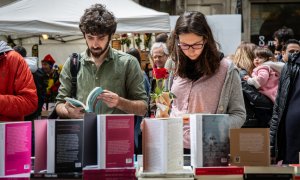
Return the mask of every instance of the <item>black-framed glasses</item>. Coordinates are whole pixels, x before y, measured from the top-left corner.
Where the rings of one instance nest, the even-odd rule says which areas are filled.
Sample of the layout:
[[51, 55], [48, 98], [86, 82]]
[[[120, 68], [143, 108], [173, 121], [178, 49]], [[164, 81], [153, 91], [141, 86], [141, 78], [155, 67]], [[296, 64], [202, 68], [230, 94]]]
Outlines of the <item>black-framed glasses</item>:
[[189, 48], [196, 49], [202, 49], [204, 45], [204, 43], [196, 43], [191, 45], [182, 43], [181, 45], [179, 42], [178, 46], [183, 50], [188, 50]]

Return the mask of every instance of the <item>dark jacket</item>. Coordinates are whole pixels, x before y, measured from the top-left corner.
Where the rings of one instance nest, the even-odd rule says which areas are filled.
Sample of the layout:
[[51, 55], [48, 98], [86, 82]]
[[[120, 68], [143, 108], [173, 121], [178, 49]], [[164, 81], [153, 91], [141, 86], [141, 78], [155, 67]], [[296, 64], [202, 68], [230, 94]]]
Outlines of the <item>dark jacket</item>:
[[268, 97], [262, 94], [253, 86], [249, 85], [246, 81], [242, 79], [244, 76], [248, 74], [246, 70], [242, 69], [240, 72], [241, 81], [243, 94], [244, 98], [246, 113], [246, 120], [242, 127], [245, 128], [264, 128], [269, 127], [269, 122], [271, 118], [272, 115], [273, 103]]
[[284, 153], [284, 148], [279, 149], [278, 147], [284, 147], [285, 141], [286, 143], [285, 136], [285, 127], [284, 125], [286, 112], [288, 105], [287, 107], [287, 102], [288, 102], [291, 95], [290, 91], [293, 89], [294, 84], [295, 86], [295, 81], [300, 70], [300, 64], [295, 63], [296, 59], [300, 58], [299, 52], [298, 54], [294, 54], [293, 56], [289, 57], [289, 60], [285, 65], [282, 70], [278, 88], [277, 96], [275, 102], [274, 106], [273, 113], [270, 123], [270, 133], [271, 157], [276, 157], [276, 160], [281, 160], [285, 157], [283, 157]]

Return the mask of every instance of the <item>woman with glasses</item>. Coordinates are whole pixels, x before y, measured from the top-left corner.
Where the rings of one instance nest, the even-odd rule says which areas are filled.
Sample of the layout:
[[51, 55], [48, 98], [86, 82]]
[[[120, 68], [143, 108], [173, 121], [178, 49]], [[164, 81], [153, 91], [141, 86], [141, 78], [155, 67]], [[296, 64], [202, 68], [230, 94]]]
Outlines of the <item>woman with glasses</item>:
[[[172, 103], [171, 117], [179, 117], [185, 114], [194, 113], [229, 114], [231, 128], [238, 128], [242, 126], [245, 120], [245, 110], [241, 86], [241, 82], [238, 71], [230, 60], [222, 57], [218, 50], [217, 43], [214, 38], [211, 30], [204, 15], [199, 12], [186, 12], [178, 18], [174, 31], [173, 31], [170, 48], [171, 54], [174, 59], [176, 66], [175, 75], [171, 89], [171, 91], [176, 97]], [[184, 125], [184, 143], [185, 153], [189, 153], [190, 145], [190, 130], [189, 125]]]

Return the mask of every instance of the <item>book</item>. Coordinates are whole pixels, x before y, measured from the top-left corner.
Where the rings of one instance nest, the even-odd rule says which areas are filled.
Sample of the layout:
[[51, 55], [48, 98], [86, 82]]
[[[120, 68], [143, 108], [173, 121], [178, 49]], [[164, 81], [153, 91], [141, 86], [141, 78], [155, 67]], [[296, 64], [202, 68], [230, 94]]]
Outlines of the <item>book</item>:
[[42, 172], [38, 173], [31, 173], [30, 175], [30, 179], [82, 179], [82, 177], [83, 177], [81, 172], [65, 173], [51, 173]]
[[293, 180], [293, 174], [281, 174], [275, 173], [277, 174], [273, 173], [275, 174], [244, 174], [244, 180]]
[[65, 100], [71, 104], [76, 107], [81, 107], [87, 112], [94, 112], [98, 114], [100, 113], [99, 110], [101, 105], [101, 101], [96, 98], [103, 92], [103, 89], [100, 87], [95, 87], [89, 94], [86, 100], [86, 102], [85, 104], [82, 102], [74, 98], [66, 97], [65, 96]]
[[194, 171], [195, 175], [243, 175], [244, 173], [244, 169], [243, 167], [233, 166], [222, 166], [218, 167], [198, 167], [194, 168]]
[[162, 172], [145, 172], [143, 168], [142, 166], [138, 171], [137, 174], [138, 179], [178, 179], [194, 179], [194, 174], [192, 169], [191, 166], [183, 166], [180, 170], [167, 172], [166, 173]]
[[270, 149], [269, 144], [270, 146], [269, 133], [269, 128], [242, 128], [238, 129], [230, 129], [230, 164], [237, 166], [269, 166], [271, 162], [270, 157]]
[[194, 167], [222, 166], [228, 166], [228, 157], [230, 148], [229, 139], [229, 128], [230, 122], [228, 114], [190, 114], [190, 131], [191, 153], [191, 165]]
[[97, 165], [97, 121], [97, 114], [95, 113], [85, 113], [84, 118], [83, 125], [84, 123], [83, 135], [84, 133], [83, 139], [84, 137], [83, 144], [83, 167], [94, 165]]
[[0, 125], [0, 176], [6, 176], [22, 174], [30, 173], [31, 169], [31, 141], [32, 125], [30, 121], [21, 121], [19, 122], [1, 122]]
[[47, 168], [47, 126], [48, 120], [44, 119], [46, 120], [34, 120], [34, 129], [35, 137], [34, 135], [35, 147], [35, 154], [34, 167], [34, 171], [35, 173], [46, 170]]
[[82, 172], [82, 158], [83, 150], [82, 152], [83, 136], [83, 119], [65, 119], [63, 120], [48, 120], [47, 131], [47, 173], [57, 173], [78, 172]]
[[277, 165], [272, 165], [268, 166], [244, 166], [244, 174], [294, 174], [294, 167], [286, 165], [279, 166]]
[[136, 170], [134, 167], [128, 168], [113, 168], [101, 169], [96, 166], [88, 166], [83, 169], [83, 179], [86, 180], [96, 180], [101, 179], [105, 180], [112, 179], [117, 179], [132, 180], [136, 180]]
[[294, 167], [286, 165], [279, 166], [277, 165], [271, 165], [269, 166], [244, 166], [244, 179], [247, 180], [289, 180], [293, 179], [294, 173]]
[[142, 147], [143, 151], [143, 172], [160, 173], [167, 173], [179, 171], [183, 170], [183, 123], [182, 118], [147, 118], [144, 120], [143, 135], [142, 133], [143, 143]]
[[97, 164], [100, 169], [113, 168], [117, 168], [134, 167], [134, 116], [133, 114], [110, 114], [108, 115], [97, 115]]

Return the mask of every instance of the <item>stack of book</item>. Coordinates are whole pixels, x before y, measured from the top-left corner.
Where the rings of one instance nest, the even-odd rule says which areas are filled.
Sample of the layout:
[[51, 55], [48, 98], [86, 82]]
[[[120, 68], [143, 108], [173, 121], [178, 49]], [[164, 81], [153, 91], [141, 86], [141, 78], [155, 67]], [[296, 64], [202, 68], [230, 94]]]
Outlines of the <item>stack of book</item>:
[[85, 117], [84, 124], [84, 135], [85, 133], [84, 142], [84, 160], [83, 179], [93, 180], [94, 179], [136, 179], [134, 164], [134, 115], [130, 114], [122, 114], [100, 115], [91, 114], [87, 113]]
[[82, 148], [83, 140], [83, 119], [65, 119], [63, 120], [35, 120], [35, 159], [34, 174], [30, 175], [34, 178], [47, 177], [72, 178], [81, 178], [83, 155], [83, 146]]
[[0, 125], [0, 178], [5, 178], [9, 179], [11, 177], [17, 177], [21, 178], [28, 179], [31, 169], [31, 134], [32, 130], [31, 126], [32, 126], [31, 122], [26, 121], [26, 122], [23, 121], [19, 122], [1, 122]]

